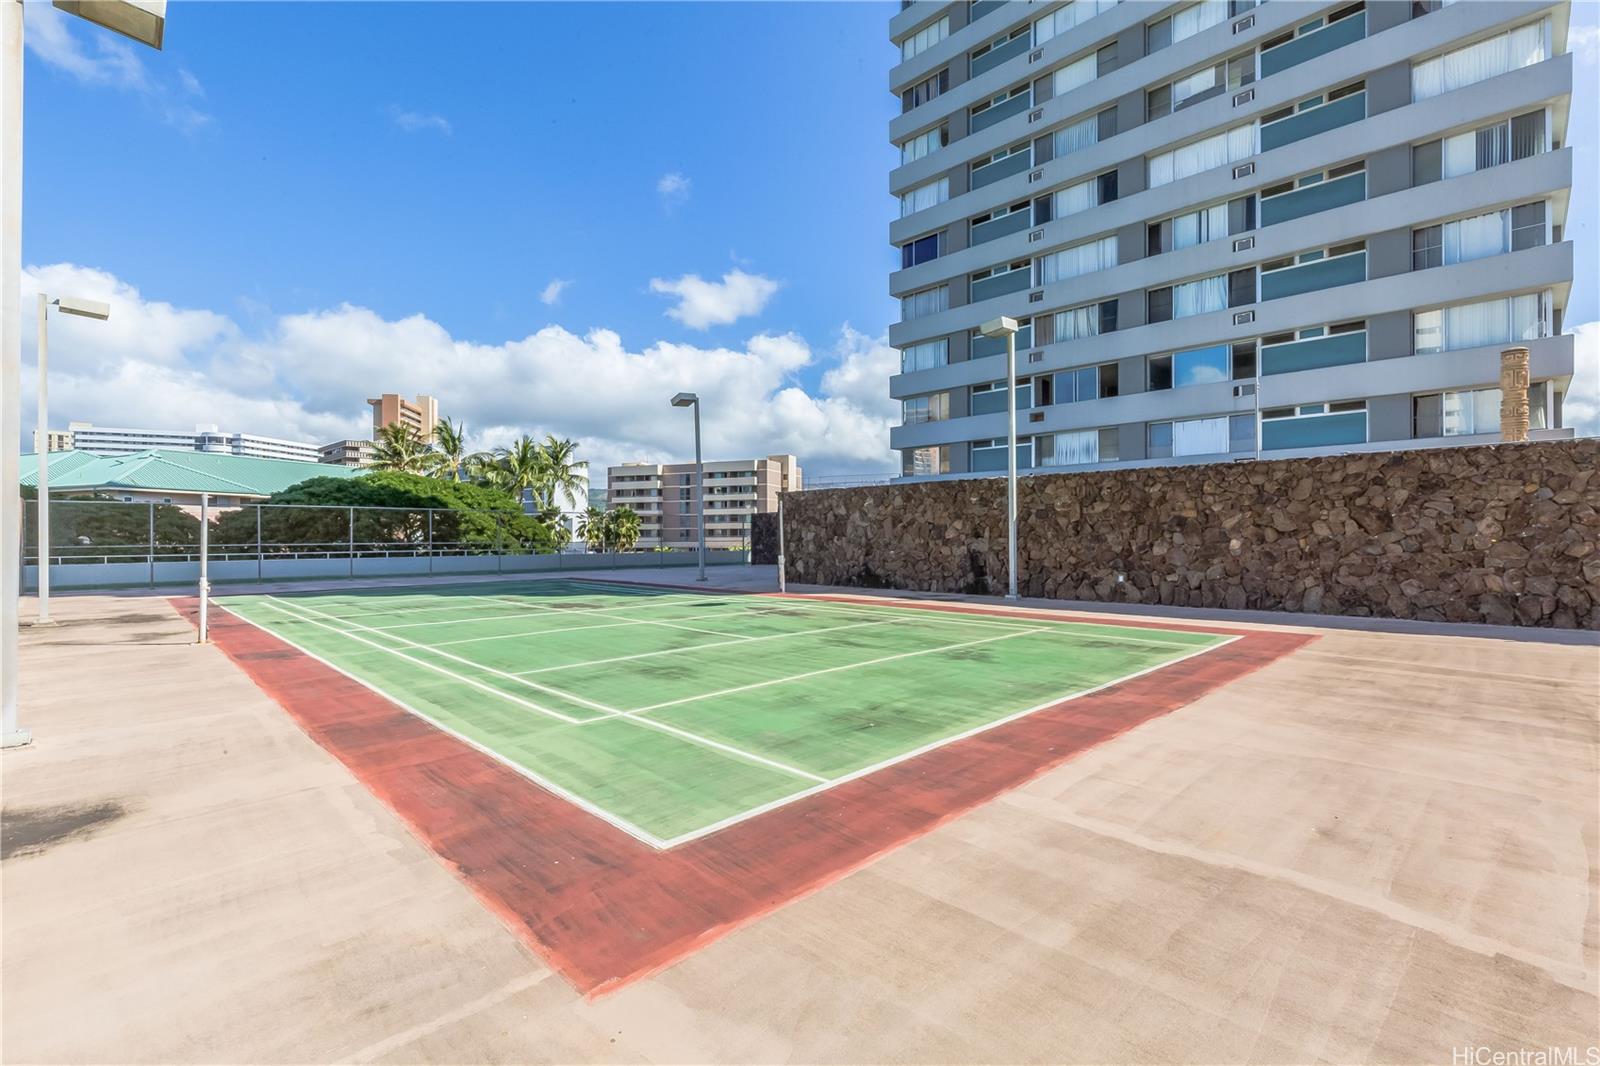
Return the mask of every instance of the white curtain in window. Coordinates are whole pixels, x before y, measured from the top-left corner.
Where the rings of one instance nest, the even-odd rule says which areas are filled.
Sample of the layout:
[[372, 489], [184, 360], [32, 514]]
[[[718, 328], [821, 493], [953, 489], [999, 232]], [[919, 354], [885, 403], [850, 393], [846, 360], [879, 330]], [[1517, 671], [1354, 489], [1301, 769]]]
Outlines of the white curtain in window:
[[1447, 223], [1443, 228], [1443, 262], [1448, 265], [1501, 254], [1507, 250], [1507, 212], [1498, 211]]
[[1473, 410], [1474, 433], [1491, 433], [1498, 432], [1500, 428], [1501, 389], [1497, 388], [1475, 390], [1471, 393]]
[[1117, 242], [1115, 237], [1107, 237], [1040, 257], [1039, 284], [1048, 284], [1116, 266], [1117, 262]]
[[901, 357], [902, 372], [911, 372], [946, 365], [948, 346], [947, 340], [942, 339], [909, 346], [902, 350]]
[[1173, 82], [1171, 88], [1171, 100], [1174, 108], [1190, 97], [1213, 88], [1217, 83], [1215, 67], [1209, 67]]
[[1054, 448], [1052, 453], [1043, 457], [1044, 465], [1057, 466], [1068, 466], [1094, 463], [1099, 461], [1099, 430], [1094, 430], [1058, 433], [1054, 435]]
[[1098, 118], [1091, 116], [1055, 132], [1053, 140], [1054, 156], [1058, 158], [1079, 151], [1098, 142]]
[[946, 38], [949, 32], [949, 19], [947, 15], [902, 41], [902, 60], [909, 60]]
[[1432, 354], [1443, 350], [1442, 323], [1442, 311], [1436, 309], [1415, 313], [1414, 318], [1414, 331], [1413, 354]]
[[1110, 10], [1119, 0], [1075, 0], [1034, 22], [1034, 45], [1039, 45], [1104, 11]]
[[1053, 96], [1058, 97], [1093, 80], [1096, 76], [1097, 64], [1097, 55], [1092, 52], [1082, 58], [1055, 71], [1053, 78]]
[[1148, 185], [1155, 187], [1246, 158], [1255, 153], [1255, 126], [1245, 125], [1181, 147], [1148, 159]]
[[1225, 20], [1227, 16], [1228, 5], [1227, 0], [1201, 0], [1203, 1], [1176, 13], [1172, 18], [1172, 39], [1173, 43], [1183, 40]]
[[1173, 456], [1203, 455], [1227, 452], [1229, 448], [1229, 419], [1225, 417], [1186, 420], [1173, 422]]
[[1509, 301], [1501, 299], [1446, 308], [1443, 313], [1443, 336], [1445, 350], [1455, 350], [1504, 343], [1509, 331]]
[[1507, 340], [1532, 340], [1550, 335], [1551, 325], [1547, 317], [1552, 295], [1548, 292], [1511, 297], [1510, 324], [1511, 333]]
[[1224, 309], [1227, 305], [1227, 279], [1225, 274], [1173, 286], [1173, 314], [1175, 319]]
[[913, 162], [926, 156], [940, 147], [941, 130], [935, 128], [913, 138], [902, 144], [902, 164]]
[[907, 320], [948, 310], [948, 285], [912, 294], [902, 298], [902, 319]]
[[1468, 435], [1473, 432], [1473, 411], [1469, 393], [1455, 392], [1444, 392], [1441, 401], [1441, 425], [1443, 436]]
[[1058, 312], [1054, 315], [1055, 339], [1057, 343], [1099, 334], [1100, 315], [1098, 305], [1091, 305]]
[[1444, 138], [1442, 146], [1442, 174], [1444, 178], [1451, 178], [1474, 172], [1476, 168], [1476, 138], [1474, 132], [1470, 131]]
[[1098, 189], [1096, 181], [1090, 180], [1075, 184], [1054, 194], [1053, 218], [1060, 219], [1098, 205]]
[[1173, 221], [1173, 246], [1179, 249], [1189, 247], [1226, 236], [1228, 232], [1228, 212], [1226, 203], [1175, 217]]
[[932, 207], [949, 199], [949, 181], [947, 177], [916, 188], [901, 196], [902, 217]]
[[1413, 100], [1417, 102], [1547, 59], [1547, 21], [1541, 20], [1414, 65], [1412, 72]]

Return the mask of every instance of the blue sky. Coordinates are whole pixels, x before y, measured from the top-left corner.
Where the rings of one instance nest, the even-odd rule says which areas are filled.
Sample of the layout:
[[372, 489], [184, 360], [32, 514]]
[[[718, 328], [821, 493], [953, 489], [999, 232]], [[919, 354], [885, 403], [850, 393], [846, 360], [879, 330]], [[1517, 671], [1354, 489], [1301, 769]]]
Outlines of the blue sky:
[[[683, 387], [707, 395], [708, 449], [723, 454], [794, 450], [818, 473], [890, 469], [886, 427], [897, 419], [885, 385], [896, 359], [881, 338], [897, 310], [887, 294], [890, 166], [889, 3], [422, 4], [173, 3], [163, 53], [140, 49], [37, 3], [29, 3], [24, 258], [32, 287], [111, 299], [111, 323], [59, 322], [53, 334], [53, 420], [171, 426], [213, 421], [232, 429], [318, 440], [363, 431], [368, 394], [430, 391], [487, 446], [524, 431], [576, 436], [596, 463], [681, 455], [683, 428], [663, 399]], [[1585, 243], [1569, 323], [1595, 320], [1593, 94], [1576, 104], [1571, 141], [1588, 147], [1568, 232]], [[1576, 4], [1574, 24], [1589, 46], [1580, 78], [1594, 79], [1596, 4]]]

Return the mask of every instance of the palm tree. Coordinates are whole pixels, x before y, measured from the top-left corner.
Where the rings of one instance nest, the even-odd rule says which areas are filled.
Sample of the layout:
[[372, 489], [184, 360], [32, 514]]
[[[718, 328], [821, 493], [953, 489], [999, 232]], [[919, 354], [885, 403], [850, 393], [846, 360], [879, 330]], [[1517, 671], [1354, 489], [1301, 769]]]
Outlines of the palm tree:
[[591, 551], [604, 551], [606, 544], [606, 513], [597, 507], [588, 507], [579, 521], [578, 535], [583, 538]]
[[464, 479], [468, 471], [484, 457], [482, 453], [469, 453], [466, 444], [467, 432], [464, 424], [444, 418], [435, 426], [433, 438], [433, 449], [438, 465], [437, 472], [458, 483]]
[[542, 506], [542, 501], [538, 500], [538, 489], [543, 479], [543, 457], [539, 446], [530, 436], [522, 435], [508, 448], [497, 449], [495, 465], [501, 472], [497, 480], [501, 486], [521, 500], [525, 490], [534, 490], [536, 502]]
[[373, 464], [378, 469], [418, 474], [426, 472], [430, 464], [428, 448], [418, 432], [411, 426], [396, 422], [383, 426], [379, 432], [375, 444]]
[[577, 443], [569, 439], [559, 439], [549, 433], [538, 447], [541, 457], [540, 483], [534, 488], [545, 508], [558, 506], [558, 496], [569, 509], [576, 506], [578, 500], [586, 494], [588, 482], [587, 461], [574, 459]]
[[608, 512], [606, 526], [611, 549], [617, 551], [629, 551], [637, 544], [641, 531], [641, 522], [637, 513], [626, 507], [620, 507]]

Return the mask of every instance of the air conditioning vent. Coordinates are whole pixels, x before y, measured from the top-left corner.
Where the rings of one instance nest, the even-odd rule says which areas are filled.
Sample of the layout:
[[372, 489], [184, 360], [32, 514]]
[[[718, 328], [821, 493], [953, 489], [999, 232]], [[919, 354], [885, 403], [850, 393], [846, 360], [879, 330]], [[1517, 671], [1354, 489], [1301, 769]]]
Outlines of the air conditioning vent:
[[1246, 397], [1255, 395], [1257, 388], [1256, 383], [1247, 383], [1249, 384], [1238, 385], [1233, 387], [1233, 395], [1236, 397]]
[[1249, 88], [1237, 93], [1233, 97], [1233, 107], [1240, 107], [1253, 101], [1254, 97], [1254, 88]]
[[1031, 364], [1043, 362], [1044, 353], [1041, 351], [1033, 351], [1028, 353], [1028, 362]]
[[1029, 54], [1028, 63], [1031, 64], [1037, 62], [1042, 59], [1043, 53], [1043, 49], [1035, 49]]
[[1240, 252], [1249, 250], [1254, 248], [1255, 240], [1254, 235], [1239, 238], [1233, 241], [1232, 247], [1234, 252]]
[[1028, 303], [1035, 303], [1043, 301], [1044, 294], [1042, 290], [1029, 293]]
[[1044, 234], [1044, 229], [1038, 229], [1029, 233], [1028, 242], [1031, 243], [1042, 241]]
[[1236, 312], [1233, 316], [1233, 323], [1236, 325], [1242, 325], [1254, 322], [1255, 318], [1255, 312], [1251, 310]]
[[1035, 123], [1041, 120], [1043, 116], [1043, 111], [1041, 107], [1030, 112], [1028, 119], [1029, 124]]
[[1029, 423], [1042, 422], [1044, 418], [1044, 412], [1040, 411], [1034, 411], [1029, 413]]
[[1042, 180], [1043, 176], [1043, 172], [1042, 169], [1036, 169], [1029, 173], [1028, 179], [1028, 183], [1032, 184]]
[[1236, 35], [1250, 30], [1255, 25], [1255, 17], [1253, 13], [1241, 18], [1234, 22], [1232, 29], [1232, 33]]
[[1252, 161], [1235, 166], [1232, 170], [1232, 178], [1239, 179], [1253, 175], [1255, 171], [1255, 163]]

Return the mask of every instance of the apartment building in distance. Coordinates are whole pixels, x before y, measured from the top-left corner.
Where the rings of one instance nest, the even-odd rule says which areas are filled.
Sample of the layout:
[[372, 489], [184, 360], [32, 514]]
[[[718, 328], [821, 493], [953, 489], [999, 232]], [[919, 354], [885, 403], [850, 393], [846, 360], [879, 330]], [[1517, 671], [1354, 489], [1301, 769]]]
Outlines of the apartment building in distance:
[[36, 454], [41, 451], [52, 452], [74, 450], [74, 438], [72, 430], [42, 430], [35, 428], [33, 432], [33, 450]]
[[[742, 548], [749, 543], [752, 514], [776, 512], [779, 492], [801, 489], [802, 471], [794, 455], [776, 455], [763, 458], [704, 463], [706, 503], [706, 543], [708, 548]], [[694, 492], [695, 463], [671, 464], [629, 463], [608, 468], [607, 503], [610, 508], [626, 506], [640, 515], [642, 531], [638, 547], [692, 548], [697, 545], [698, 499]]]
[[[1574, 369], [1573, 337], [1560, 335], [1573, 272], [1573, 245], [1563, 237], [1574, 163], [1566, 138], [1573, 78], [1568, 2], [1375, 0], [1364, 3], [1108, 0], [1037, 3], [915, 0], [892, 16], [889, 33], [902, 54], [889, 79], [903, 110], [889, 125], [902, 160], [889, 177], [901, 211], [889, 230], [902, 259], [890, 282], [903, 316], [890, 332], [903, 364], [890, 386], [904, 413], [890, 437], [906, 477], [1004, 471], [1008, 401], [1018, 407], [1018, 465], [1022, 470], [1378, 450], [1499, 440], [1499, 352], [1513, 343], [1531, 349], [1533, 438], [1562, 436], [1562, 401]], [[1006, 396], [1005, 342], [977, 331], [999, 315], [1017, 319], [1017, 397]]]
[[413, 402], [397, 394], [384, 394], [366, 401], [372, 408], [372, 436], [375, 441], [384, 427], [396, 423], [404, 424], [416, 431], [423, 441], [431, 441], [438, 418], [438, 407], [436, 398], [426, 395], [418, 395]]
[[346, 439], [331, 442], [318, 447], [318, 461], [324, 464], [354, 468], [371, 466], [374, 460], [375, 446], [374, 441], [359, 439]]
[[[309, 462], [318, 462], [319, 448], [313, 444], [261, 435], [220, 431], [216, 425], [199, 425], [188, 431], [143, 429], [95, 426], [91, 423], [74, 421], [66, 431], [51, 430], [52, 451], [74, 449], [104, 455], [132, 454], [152, 449], [207, 452], [257, 458]], [[67, 442], [65, 449], [56, 447], [54, 442], [64, 437]]]

